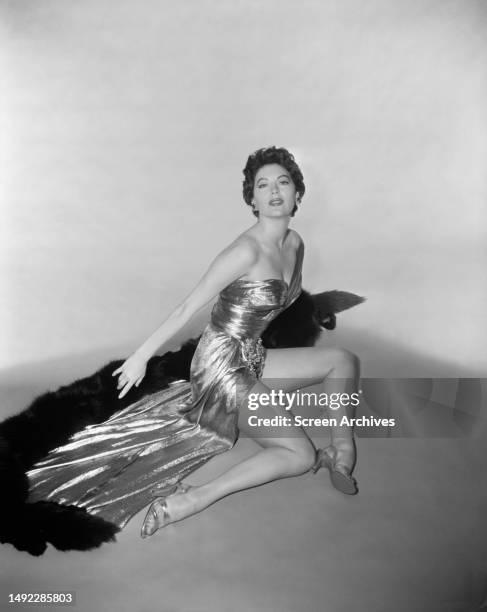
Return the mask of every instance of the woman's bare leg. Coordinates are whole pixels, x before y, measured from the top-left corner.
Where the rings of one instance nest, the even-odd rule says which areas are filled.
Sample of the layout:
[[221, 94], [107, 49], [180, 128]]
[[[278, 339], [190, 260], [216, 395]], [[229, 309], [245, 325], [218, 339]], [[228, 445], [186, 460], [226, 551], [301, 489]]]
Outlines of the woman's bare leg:
[[[311, 347], [309, 348], [281, 349], [273, 349], [268, 351], [263, 376], [264, 380], [277, 379], [279, 388], [287, 391], [301, 389], [306, 386], [323, 382], [325, 391], [329, 396], [333, 393], [340, 394], [345, 393], [349, 395], [359, 392], [360, 362], [357, 356], [349, 351], [341, 348]], [[354, 406], [346, 406], [344, 401], [334, 409], [327, 408], [327, 416], [336, 420], [337, 424], [330, 427], [332, 445], [336, 450], [336, 462], [335, 469], [348, 476], [353, 470], [356, 458], [356, 454], [352, 426], [342, 422], [343, 417], [354, 417]]]
[[[270, 426], [260, 425], [256, 427], [249, 425], [249, 417], [270, 418], [277, 416], [290, 419], [289, 413], [281, 406], [260, 406], [256, 412], [251, 412], [246, 404], [239, 409], [239, 431], [254, 438], [262, 448], [253, 455], [230, 468], [222, 474], [203, 485], [191, 487], [187, 492], [174, 494], [166, 498], [166, 509], [172, 522], [182, 519], [203, 509], [229, 494], [266, 483], [276, 479], [294, 476], [305, 473], [310, 470], [315, 461], [316, 453], [314, 446], [302, 428], [296, 425], [286, 426]], [[270, 389], [260, 381], [252, 388], [252, 393], [269, 393]], [[159, 524], [164, 520], [163, 511], [160, 505], [155, 505]], [[150, 532], [155, 521], [150, 515], [147, 520]]]
[[[267, 432], [260, 427], [257, 435], [248, 424], [249, 411], [247, 407], [242, 407], [239, 416], [239, 429], [255, 439], [262, 449], [204, 485], [192, 487], [185, 493], [176, 493], [166, 499], [166, 509], [172, 522], [182, 519], [209, 506], [216, 501], [232, 493], [269, 482], [273, 480], [297, 475], [307, 472], [315, 461], [315, 449], [307, 434], [298, 426], [292, 426], [293, 435], [289, 437], [289, 427], [271, 427]], [[324, 380], [327, 393], [350, 393], [358, 391], [359, 371], [359, 360], [354, 354], [342, 349], [312, 347], [292, 349], [272, 349], [268, 351], [263, 379], [279, 379], [279, 387], [285, 390], [295, 390]], [[355, 461], [355, 448], [352, 427], [339, 425], [331, 430], [332, 443], [337, 450], [336, 468], [349, 475]], [[280, 406], [260, 406], [257, 412], [259, 417], [268, 418], [278, 415], [288, 418], [293, 415]], [[254, 393], [267, 393], [271, 390], [259, 380], [251, 391]], [[333, 413], [339, 423], [343, 415], [351, 416], [344, 405]], [[160, 522], [164, 519], [162, 510], [159, 505], [156, 509]]]

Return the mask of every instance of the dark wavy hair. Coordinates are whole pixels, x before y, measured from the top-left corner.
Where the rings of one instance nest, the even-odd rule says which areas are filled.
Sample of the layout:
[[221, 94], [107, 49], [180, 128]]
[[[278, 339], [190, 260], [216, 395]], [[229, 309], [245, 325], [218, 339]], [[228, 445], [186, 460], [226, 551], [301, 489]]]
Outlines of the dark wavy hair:
[[[259, 149], [249, 156], [245, 167], [243, 170], [244, 177], [243, 186], [243, 198], [247, 205], [252, 206], [252, 200], [254, 187], [255, 177], [259, 169], [263, 166], [269, 164], [278, 164], [285, 168], [289, 173], [294, 183], [297, 192], [301, 199], [305, 192], [305, 186], [302, 173], [292, 154], [286, 148], [272, 146]], [[297, 209], [296, 203], [290, 216], [294, 216]], [[258, 217], [258, 211], [252, 210], [253, 214]]]

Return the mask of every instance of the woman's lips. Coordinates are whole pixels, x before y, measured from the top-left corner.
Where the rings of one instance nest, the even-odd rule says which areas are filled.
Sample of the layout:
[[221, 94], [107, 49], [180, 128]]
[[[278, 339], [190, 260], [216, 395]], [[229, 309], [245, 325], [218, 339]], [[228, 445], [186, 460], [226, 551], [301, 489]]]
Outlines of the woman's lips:
[[270, 205], [275, 206], [280, 205], [284, 202], [283, 201], [282, 199], [275, 199], [270, 201]]

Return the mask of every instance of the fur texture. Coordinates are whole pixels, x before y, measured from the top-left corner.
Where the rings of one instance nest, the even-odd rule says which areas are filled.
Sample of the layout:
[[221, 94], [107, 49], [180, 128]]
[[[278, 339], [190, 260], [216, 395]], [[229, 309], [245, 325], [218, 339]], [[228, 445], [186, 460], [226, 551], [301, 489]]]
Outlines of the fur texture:
[[[198, 342], [198, 338], [189, 340], [177, 351], [153, 357], [149, 360], [145, 377], [139, 387], [133, 387], [124, 398], [118, 399], [117, 378], [111, 375], [124, 361], [120, 360], [111, 361], [92, 375], [37, 397], [27, 409], [0, 424], [0, 485], [3, 501], [0, 507], [0, 542], [13, 544], [16, 548], [37, 556], [43, 554], [49, 542], [59, 550], [91, 550], [105, 542], [114, 541], [118, 527], [77, 507], [48, 502], [27, 503], [28, 491], [27, 471], [53, 449], [66, 443], [71, 435], [89, 425], [105, 421], [115, 412], [147, 395], [166, 387], [171, 381], [189, 378], [191, 360]], [[358, 303], [364, 299], [342, 292], [327, 292], [313, 296], [303, 290], [298, 299], [269, 325], [262, 337], [264, 345], [268, 348], [283, 348], [314, 345], [320, 335], [322, 326], [329, 324], [337, 312], [346, 308], [347, 294], [349, 306]], [[340, 293], [340, 301], [333, 294]]]

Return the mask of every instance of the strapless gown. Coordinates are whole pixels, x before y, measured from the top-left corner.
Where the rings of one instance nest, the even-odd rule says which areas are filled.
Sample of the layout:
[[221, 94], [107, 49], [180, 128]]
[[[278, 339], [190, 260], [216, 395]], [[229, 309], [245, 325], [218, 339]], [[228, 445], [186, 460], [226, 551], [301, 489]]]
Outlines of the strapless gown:
[[30, 485], [28, 503], [45, 500], [67, 505], [75, 505], [122, 528], [128, 520], [150, 503], [155, 497], [171, 493], [179, 482], [214, 456], [233, 447], [238, 437], [238, 409], [247, 394], [262, 375], [266, 351], [260, 339], [262, 332], [275, 317], [297, 299], [301, 291], [303, 247], [298, 251], [293, 276], [288, 285], [284, 280], [272, 278], [255, 281], [237, 279], [221, 291], [211, 313], [211, 318], [201, 337], [192, 361], [189, 381], [179, 381], [160, 391], [146, 396], [114, 414], [102, 424], [91, 425], [71, 436], [67, 443], [53, 450], [27, 472]]

